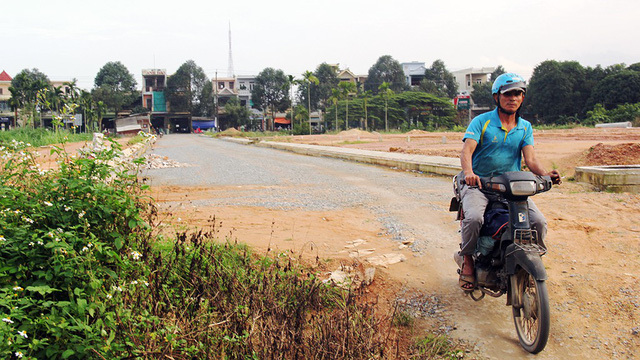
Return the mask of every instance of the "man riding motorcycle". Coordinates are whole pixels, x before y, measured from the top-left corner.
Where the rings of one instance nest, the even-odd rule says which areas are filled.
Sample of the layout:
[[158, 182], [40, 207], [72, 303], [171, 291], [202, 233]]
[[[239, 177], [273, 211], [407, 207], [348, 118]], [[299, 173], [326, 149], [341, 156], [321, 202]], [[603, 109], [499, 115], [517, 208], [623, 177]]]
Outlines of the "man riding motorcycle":
[[[526, 165], [535, 175], [549, 175], [554, 183], [560, 183], [560, 175], [556, 170], [546, 171], [536, 157], [531, 123], [520, 117], [519, 112], [526, 94], [526, 84], [523, 78], [513, 73], [508, 73], [497, 76], [492, 87], [492, 95], [497, 106], [495, 110], [477, 116], [470, 123], [463, 138], [464, 145], [460, 157], [465, 183], [460, 190], [461, 202], [464, 212], [462, 223], [462, 240], [460, 253], [463, 257], [463, 264], [459, 280], [460, 287], [466, 291], [472, 291], [475, 285], [473, 255], [475, 251], [478, 237], [484, 220], [484, 213], [490, 199], [481, 191], [480, 177], [495, 176], [510, 171], [521, 171], [522, 155]], [[540, 236], [540, 240], [543, 245], [547, 229], [547, 221], [529, 198], [529, 215], [532, 227]]]

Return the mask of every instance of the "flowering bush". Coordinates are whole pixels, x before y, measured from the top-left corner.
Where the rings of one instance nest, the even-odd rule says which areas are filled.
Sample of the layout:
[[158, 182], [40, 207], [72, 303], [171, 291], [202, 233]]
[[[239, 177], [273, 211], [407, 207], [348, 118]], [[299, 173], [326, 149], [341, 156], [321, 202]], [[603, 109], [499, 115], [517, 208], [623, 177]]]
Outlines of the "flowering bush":
[[0, 358], [53, 358], [84, 357], [93, 352], [111, 353], [118, 323], [117, 297], [132, 284], [124, 284], [123, 274], [139, 276], [142, 283], [145, 274], [132, 264], [140, 261], [141, 255], [137, 239], [146, 232], [147, 227], [140, 215], [143, 208], [135, 175], [129, 175], [125, 169], [115, 175], [109, 163], [121, 153], [116, 143], [105, 151], [85, 153], [83, 157], [73, 157], [58, 148], [58, 169], [48, 171], [39, 168], [34, 154], [29, 151], [30, 144], [14, 141], [0, 143], [0, 319]]

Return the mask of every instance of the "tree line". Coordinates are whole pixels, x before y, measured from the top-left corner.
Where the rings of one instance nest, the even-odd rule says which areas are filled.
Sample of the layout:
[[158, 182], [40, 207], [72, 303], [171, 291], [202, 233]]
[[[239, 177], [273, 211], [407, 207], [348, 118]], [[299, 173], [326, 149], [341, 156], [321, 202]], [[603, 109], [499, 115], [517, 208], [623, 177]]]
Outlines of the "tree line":
[[[437, 60], [427, 69], [419, 86], [409, 86], [399, 62], [389, 55], [383, 55], [372, 65], [364, 82], [341, 82], [338, 78], [337, 68], [326, 63], [319, 64], [314, 71], [306, 71], [299, 77], [288, 75], [280, 69], [265, 68], [257, 75], [251, 92], [253, 107], [270, 116], [272, 122], [267, 124], [268, 129], [273, 129], [275, 113], [288, 111], [294, 133], [310, 133], [310, 114], [315, 111], [322, 114], [322, 131], [348, 129], [354, 127], [370, 130], [412, 129], [450, 129], [457, 125], [464, 126], [466, 117], [455, 111], [451, 100], [458, 94], [457, 82], [442, 60]], [[578, 124], [588, 126], [601, 122], [636, 121], [640, 118], [640, 64], [585, 67], [575, 61], [547, 60], [537, 65], [529, 82], [522, 114], [535, 124], [554, 125]], [[42, 112], [47, 111], [54, 113], [54, 126], [66, 126], [75, 113], [82, 113], [89, 129], [100, 129], [102, 119], [108, 111], [116, 113], [126, 108], [136, 113], [149, 111], [143, 106], [134, 76], [120, 61], [106, 63], [96, 75], [92, 91], [78, 90], [75, 79], [59, 87], [53, 87], [47, 76], [36, 69], [25, 69], [15, 76], [11, 83], [9, 106], [15, 111], [20, 110], [21, 124], [27, 126], [42, 125]], [[231, 99], [224, 104], [216, 104], [213, 83], [193, 60], [187, 60], [166, 80], [165, 96], [173, 112], [186, 112], [196, 116], [212, 117], [217, 111], [217, 105], [224, 109], [226, 127], [251, 126], [251, 112], [236, 99]], [[491, 82], [506, 70], [498, 65], [487, 83], [474, 84], [472, 99], [476, 105], [493, 108], [494, 103], [491, 93]]]

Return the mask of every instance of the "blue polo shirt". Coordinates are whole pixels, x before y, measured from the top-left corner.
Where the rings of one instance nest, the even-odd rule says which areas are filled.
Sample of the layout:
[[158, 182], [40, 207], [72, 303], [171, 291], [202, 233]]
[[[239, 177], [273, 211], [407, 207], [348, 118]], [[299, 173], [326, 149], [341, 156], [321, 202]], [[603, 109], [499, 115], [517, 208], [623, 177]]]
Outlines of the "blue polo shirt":
[[522, 153], [523, 147], [527, 145], [534, 145], [532, 127], [530, 122], [519, 117], [516, 126], [507, 133], [502, 126], [498, 113], [498, 108], [493, 111], [484, 113], [474, 118], [469, 125], [462, 140], [471, 139], [475, 140], [478, 144], [472, 156], [472, 164], [474, 173], [479, 176], [484, 177], [498, 175], [510, 171], [521, 171]]

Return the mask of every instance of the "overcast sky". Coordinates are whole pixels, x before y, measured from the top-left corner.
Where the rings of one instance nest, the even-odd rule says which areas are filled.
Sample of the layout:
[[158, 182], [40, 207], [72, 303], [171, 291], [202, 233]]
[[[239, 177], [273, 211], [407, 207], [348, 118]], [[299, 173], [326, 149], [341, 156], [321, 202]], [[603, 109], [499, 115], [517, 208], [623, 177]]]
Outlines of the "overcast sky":
[[322, 62], [339, 63], [341, 68], [350, 68], [355, 74], [365, 74], [381, 55], [390, 55], [400, 62], [420, 61], [429, 66], [435, 59], [442, 59], [450, 71], [473, 67], [502, 65], [507, 71], [517, 72], [529, 79], [535, 66], [545, 60], [575, 60], [586, 66], [640, 63], [638, 40], [640, 33], [640, 0], [480, 0], [436, 1], [306, 0], [182, 1], [94, 0], [3, 1], [0, 25], [0, 71], [5, 70], [13, 77], [25, 68], [37, 68], [54, 80], [78, 79], [80, 88], [90, 89], [98, 70], [108, 61], [121, 61], [140, 83], [142, 68], [165, 68], [170, 75], [186, 60], [193, 59], [210, 77], [227, 75], [229, 52], [228, 30], [231, 25], [234, 71], [236, 75], [255, 75], [268, 66], [298, 76], [306, 70], [313, 70]]

